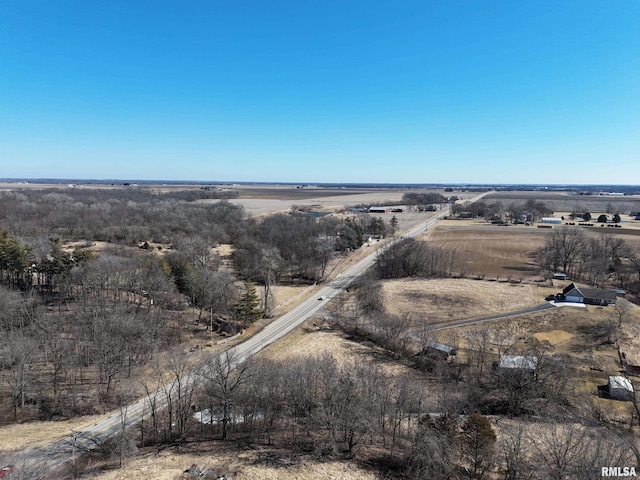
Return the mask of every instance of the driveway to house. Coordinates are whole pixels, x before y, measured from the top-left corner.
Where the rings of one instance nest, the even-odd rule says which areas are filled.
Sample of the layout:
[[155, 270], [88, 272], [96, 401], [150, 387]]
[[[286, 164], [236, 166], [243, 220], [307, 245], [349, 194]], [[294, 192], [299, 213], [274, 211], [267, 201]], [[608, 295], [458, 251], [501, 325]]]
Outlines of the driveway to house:
[[436, 324], [431, 327], [408, 330], [404, 335], [418, 341], [421, 337], [420, 334], [426, 331], [433, 332], [451, 329], [460, 327], [476, 325], [530, 314], [547, 310], [558, 307], [554, 303], [546, 302], [546, 303], [522, 310], [469, 319], [440, 323]]

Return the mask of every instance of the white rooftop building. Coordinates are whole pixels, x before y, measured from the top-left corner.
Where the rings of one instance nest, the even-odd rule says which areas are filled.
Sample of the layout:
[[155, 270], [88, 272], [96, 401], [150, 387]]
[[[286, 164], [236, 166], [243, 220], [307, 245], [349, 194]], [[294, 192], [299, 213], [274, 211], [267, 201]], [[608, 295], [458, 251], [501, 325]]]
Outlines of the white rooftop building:
[[501, 355], [503, 356], [500, 357], [499, 368], [504, 369], [536, 370], [538, 363], [538, 358], [535, 356], [533, 356]]
[[608, 384], [609, 396], [612, 398], [622, 400], [632, 400], [634, 393], [634, 389], [632, 384], [628, 378], [621, 376], [608, 376]]

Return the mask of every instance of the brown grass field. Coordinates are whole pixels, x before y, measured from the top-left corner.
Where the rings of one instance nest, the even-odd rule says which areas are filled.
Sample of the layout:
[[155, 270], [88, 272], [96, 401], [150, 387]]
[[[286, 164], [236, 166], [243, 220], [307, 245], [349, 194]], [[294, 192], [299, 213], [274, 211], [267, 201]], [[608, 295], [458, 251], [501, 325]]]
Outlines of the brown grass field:
[[427, 323], [434, 324], [450, 321], [481, 317], [525, 309], [542, 303], [545, 295], [556, 290], [540, 288], [529, 284], [519, 284], [462, 279], [417, 279], [410, 278], [385, 281], [383, 285], [383, 298], [388, 312], [395, 315], [409, 316], [417, 326]]
[[440, 223], [430, 236], [429, 243], [445, 248], [452, 249], [456, 252], [456, 264], [454, 269], [463, 274], [472, 276], [483, 275], [488, 278], [523, 278], [531, 279], [540, 277], [541, 273], [531, 255], [536, 250], [544, 245], [544, 239], [547, 231], [530, 227], [516, 226], [503, 227], [475, 220], [447, 220]]
[[92, 425], [97, 422], [106, 418], [109, 414], [81, 417], [66, 421], [36, 422], [8, 425], [0, 427], [0, 452], [7, 452], [42, 446], [70, 435], [74, 431], [79, 431]]

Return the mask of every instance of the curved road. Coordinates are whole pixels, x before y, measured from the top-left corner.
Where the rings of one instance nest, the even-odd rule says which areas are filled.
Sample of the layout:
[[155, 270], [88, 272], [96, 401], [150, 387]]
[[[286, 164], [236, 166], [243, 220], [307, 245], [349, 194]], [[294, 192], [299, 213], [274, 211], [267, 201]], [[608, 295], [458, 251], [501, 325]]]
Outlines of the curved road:
[[[239, 363], [249, 358], [270, 344], [286, 335], [312, 316], [332, 299], [374, 265], [377, 255], [404, 238], [417, 236], [431, 228], [450, 212], [448, 207], [436, 215], [408, 230], [401, 236], [386, 243], [352, 266], [289, 312], [276, 319], [261, 331], [231, 349], [230, 358]], [[122, 431], [122, 416], [120, 412], [116, 412], [106, 419], [74, 435], [41, 448], [25, 450], [17, 454], [12, 461], [29, 478], [45, 478], [65, 463], [72, 461], [78, 454], [91, 450]], [[125, 426], [130, 427], [138, 423], [149, 414], [148, 399], [144, 398], [126, 407]], [[167, 405], [167, 394], [161, 391], [154, 395], [159, 410]], [[471, 202], [477, 201], [490, 192], [484, 192], [469, 200]], [[186, 381], [196, 381], [190, 378]]]

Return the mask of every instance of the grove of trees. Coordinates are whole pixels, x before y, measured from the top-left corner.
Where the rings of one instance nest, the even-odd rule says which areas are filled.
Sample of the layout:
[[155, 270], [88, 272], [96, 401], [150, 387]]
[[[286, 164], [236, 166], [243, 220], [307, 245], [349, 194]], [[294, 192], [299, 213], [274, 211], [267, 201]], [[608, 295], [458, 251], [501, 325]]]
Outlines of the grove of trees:
[[627, 245], [622, 238], [606, 233], [593, 235], [576, 226], [563, 226], [552, 229], [545, 237], [545, 245], [535, 252], [538, 265], [545, 271], [550, 273], [557, 272], [567, 273], [568, 277], [577, 281], [581, 280], [591, 285], [602, 286], [609, 284], [622, 288], [629, 288], [640, 282], [640, 252]]

